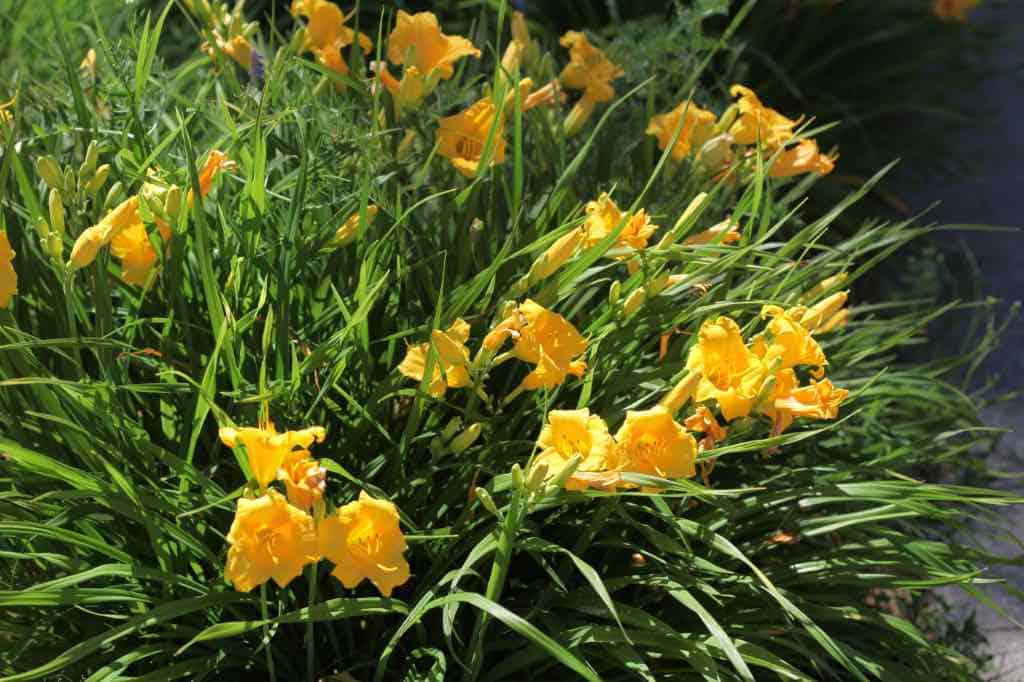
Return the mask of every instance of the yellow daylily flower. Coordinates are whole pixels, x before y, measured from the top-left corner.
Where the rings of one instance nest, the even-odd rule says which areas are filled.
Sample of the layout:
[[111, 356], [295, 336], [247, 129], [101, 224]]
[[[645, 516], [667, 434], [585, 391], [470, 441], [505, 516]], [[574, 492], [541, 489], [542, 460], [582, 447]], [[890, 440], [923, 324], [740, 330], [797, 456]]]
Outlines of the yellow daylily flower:
[[279, 469], [294, 448], [307, 450], [315, 443], [323, 442], [327, 436], [323, 427], [316, 426], [296, 431], [277, 432], [273, 423], [269, 421], [261, 426], [236, 428], [232, 427], [224, 427], [219, 430], [219, 437], [224, 444], [233, 449], [240, 444], [244, 446], [253, 476], [261, 488], [265, 489], [277, 477]]
[[787, 368], [803, 365], [817, 366], [819, 373], [823, 371], [823, 367], [828, 364], [824, 353], [816, 341], [812, 338], [811, 333], [800, 321], [778, 306], [767, 305], [762, 308], [761, 315], [762, 319], [772, 318], [766, 327], [772, 340], [765, 348], [763, 359], [769, 365], [778, 358], [780, 368]]
[[769, 417], [773, 421], [772, 435], [778, 435], [787, 430], [793, 421], [792, 411], [776, 408], [776, 401], [789, 395], [799, 387], [799, 381], [793, 368], [786, 368], [777, 371], [772, 379], [772, 388], [758, 409], [760, 413]]
[[740, 85], [733, 85], [730, 89], [731, 96], [740, 98], [737, 104], [739, 115], [729, 130], [736, 143], [746, 145], [760, 144], [769, 150], [774, 150], [780, 147], [793, 136], [793, 129], [800, 122], [788, 118], [763, 104], [753, 90]]
[[[469, 361], [469, 350], [465, 345], [471, 333], [470, 324], [459, 318], [444, 332], [434, 329], [431, 334], [431, 340], [438, 354], [438, 359], [434, 364], [429, 391], [434, 397], [442, 397], [448, 388], [459, 388], [469, 386], [472, 382], [468, 371]], [[431, 343], [421, 343], [409, 347], [405, 357], [398, 367], [399, 372], [407, 377], [422, 382]]]
[[384, 597], [390, 597], [393, 589], [405, 583], [410, 578], [410, 568], [403, 555], [407, 544], [399, 525], [399, 516], [395, 505], [388, 501], [375, 499], [362, 490], [358, 499], [339, 508], [336, 513], [326, 518], [320, 523], [318, 535], [318, 553], [336, 564], [332, 572], [346, 588], [352, 589], [365, 579], [369, 579]]
[[817, 142], [812, 139], [806, 139], [782, 152], [772, 165], [769, 173], [770, 177], [779, 178], [784, 178], [813, 172], [822, 175], [830, 174], [839, 155], [827, 155], [820, 152]]
[[[121, 261], [122, 273], [122, 279], [125, 283], [141, 286], [145, 284], [158, 260], [158, 254], [151, 241], [150, 236], [142, 222], [138, 222], [119, 232], [110, 242], [111, 254]], [[171, 228], [164, 222], [158, 219], [157, 226], [163, 240], [166, 244], [171, 237]]]
[[[583, 248], [590, 248], [608, 236], [618, 226], [624, 215], [608, 193], [602, 193], [597, 200], [588, 202], [585, 208], [587, 218], [584, 224], [585, 235]], [[658, 226], [652, 223], [644, 208], [628, 216], [628, 221], [619, 234], [614, 246], [619, 247], [630, 247], [638, 250], [646, 248], [649, 238], [657, 231]]]
[[[372, 40], [361, 32], [357, 33], [346, 25], [347, 18], [337, 5], [326, 0], [293, 0], [291, 11], [293, 16], [302, 16], [307, 19], [304, 48], [312, 52], [320, 64], [341, 75], [347, 75], [350, 71], [347, 63], [340, 51], [356, 41], [367, 55], [372, 51]], [[344, 83], [335, 82], [336, 89], [343, 89]]]
[[254, 499], [240, 498], [237, 502], [236, 514], [226, 539], [231, 546], [228, 552], [225, 575], [238, 592], [248, 592], [272, 578], [281, 589], [301, 573], [305, 565], [317, 561], [317, 538], [312, 517], [289, 503], [277, 491], [270, 491], [267, 495]]
[[762, 411], [772, 417], [774, 424], [772, 434], [777, 435], [789, 428], [795, 417], [804, 417], [829, 420], [837, 418], [840, 406], [849, 394], [848, 390], [835, 387], [829, 379], [814, 381], [808, 386], [799, 387], [795, 375], [788, 369], [788, 375], [783, 371], [777, 378], [777, 383], [770, 406]]
[[13, 266], [13, 259], [16, 254], [11, 247], [6, 231], [0, 231], [0, 308], [5, 308], [9, 307], [12, 297], [18, 292], [17, 287], [17, 274]]
[[490, 166], [502, 163], [505, 157], [506, 145], [504, 137], [504, 122], [502, 113], [489, 97], [484, 97], [462, 112], [439, 120], [437, 137], [439, 154], [448, 159], [459, 172], [468, 177], [474, 177], [482, 160], [484, 149], [491, 130], [495, 127], [490, 160]]
[[570, 63], [565, 66], [560, 75], [559, 80], [565, 88], [584, 91], [582, 96], [568, 116], [565, 123], [566, 134], [571, 135], [579, 131], [592, 114], [596, 103], [611, 101], [615, 93], [611, 81], [624, 75], [624, 71], [609, 60], [600, 49], [592, 45], [584, 33], [577, 31], [569, 31], [560, 38], [560, 44], [570, 50]]
[[953, 20], [962, 22], [966, 21], [969, 13], [972, 10], [978, 5], [980, 0], [933, 0], [932, 6], [934, 14], [939, 18], [943, 20]]
[[[360, 213], [359, 211], [355, 211], [345, 219], [341, 227], [339, 227], [330, 243], [330, 247], [340, 247], [350, 243], [358, 236]], [[366, 208], [366, 222], [367, 226], [372, 225], [379, 211], [378, 205], [370, 204]]]
[[278, 479], [285, 483], [288, 501], [299, 509], [308, 510], [322, 500], [326, 485], [326, 469], [320, 466], [318, 461], [310, 458], [309, 450], [296, 450], [286, 454], [284, 461], [278, 471]]
[[548, 310], [528, 298], [516, 308], [484, 338], [484, 349], [495, 351], [510, 337], [514, 340], [513, 356], [525, 362], [536, 365], [536, 369], [524, 379], [523, 387], [530, 390], [543, 387], [551, 388], [563, 382], [567, 375], [582, 376], [587, 366], [585, 362], [573, 359], [583, 354], [587, 347], [587, 341], [570, 322], [560, 315]]
[[659, 149], [663, 151], [668, 147], [676, 130], [680, 125], [680, 120], [683, 119], [681, 129], [672, 149], [671, 156], [676, 161], [680, 161], [689, 155], [694, 148], [699, 152], [705, 143], [715, 135], [716, 117], [714, 113], [703, 109], [690, 101], [684, 101], [670, 112], [652, 116], [645, 133], [657, 137]]
[[698, 444], [698, 452], [703, 452], [714, 448], [718, 442], [724, 441], [728, 434], [728, 429], [720, 424], [714, 414], [704, 405], [699, 405], [694, 413], [684, 421], [684, 425], [688, 430], [705, 434]]
[[546, 480], [557, 477], [573, 457], [579, 457], [580, 461], [575, 471], [565, 482], [566, 490], [583, 490], [589, 487], [604, 489], [613, 489], [619, 476], [614, 469], [615, 443], [604, 420], [597, 415], [591, 415], [587, 408], [576, 410], [551, 410], [548, 415], [548, 422], [542, 430], [537, 442], [540, 452], [534, 466], [545, 466], [547, 471]]
[[623, 471], [667, 478], [689, 477], [695, 475], [695, 462], [697, 447], [695, 439], [664, 407], [660, 405], [650, 409], [639, 411], [627, 411], [626, 420], [615, 436], [622, 459]]
[[[248, 71], [252, 65], [252, 58], [253, 50], [252, 45], [248, 38], [243, 35], [237, 35], [228, 38], [222, 37], [219, 31], [214, 30], [213, 35], [218, 50], [227, 56]], [[215, 53], [211, 46], [204, 44], [203, 48], [212, 58]]]
[[724, 316], [703, 321], [698, 336], [698, 343], [691, 348], [686, 365], [688, 370], [701, 372], [703, 376], [696, 393], [695, 401], [716, 400], [726, 421], [749, 415], [764, 379], [764, 368], [759, 358], [744, 344], [739, 326], [730, 318]]

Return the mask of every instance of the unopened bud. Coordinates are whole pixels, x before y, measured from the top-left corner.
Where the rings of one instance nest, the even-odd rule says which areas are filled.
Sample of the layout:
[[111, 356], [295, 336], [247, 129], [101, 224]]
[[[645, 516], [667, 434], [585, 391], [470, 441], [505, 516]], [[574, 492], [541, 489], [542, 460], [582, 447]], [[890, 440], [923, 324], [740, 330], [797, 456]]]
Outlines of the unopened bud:
[[573, 455], [562, 468], [551, 480], [552, 485], [558, 489], [564, 488], [566, 482], [576, 471], [582, 460], [579, 455]]
[[63, 243], [61, 238], [55, 233], [51, 232], [47, 239], [47, 250], [52, 259], [58, 262], [62, 261], [63, 251]]
[[[348, 244], [355, 240], [358, 235], [360, 224], [360, 213], [357, 211], [347, 217], [344, 223], [339, 227], [330, 243], [331, 247], [340, 247]], [[366, 208], [366, 226], [371, 225], [375, 219], [379, 210], [377, 206], [373, 204], [369, 204]]]
[[519, 464], [515, 462], [511, 469], [511, 474], [515, 488], [520, 492], [524, 492], [524, 479], [523, 472]]
[[662, 273], [652, 278], [646, 285], [646, 292], [649, 297], [654, 297], [658, 295], [668, 287], [671, 282], [671, 276], [667, 273]]
[[659, 243], [657, 249], [665, 248], [673, 244], [677, 239], [679, 233], [686, 223], [695, 215], [697, 211], [703, 204], [707, 197], [707, 193], [701, 192], [689, 203], [687, 207], [677, 220], [672, 229], [666, 233]]
[[526, 489], [531, 493], [535, 493], [541, 490], [548, 476], [549, 470], [547, 463], [539, 462], [532, 467], [526, 482]]
[[825, 322], [833, 317], [845, 304], [848, 298], [848, 292], [844, 291], [832, 295], [813, 306], [805, 312], [800, 321], [802, 325], [810, 331], [814, 331]]
[[94, 197], [99, 191], [105, 183], [109, 176], [111, 168], [109, 164], [105, 164], [96, 169], [95, 173], [86, 185], [85, 190], [90, 197]]
[[58, 189], [63, 187], [63, 175], [58, 164], [54, 158], [50, 156], [43, 156], [38, 159], [36, 165], [38, 173], [50, 189]]
[[36, 219], [33, 225], [41, 241], [45, 244], [51, 231], [48, 223], [42, 216]]
[[107, 211], [111, 210], [120, 203], [120, 199], [123, 193], [123, 185], [120, 181], [116, 181], [108, 191], [104, 203], [104, 210]]
[[441, 437], [444, 442], [450, 442], [462, 428], [462, 421], [461, 417], [456, 416], [449, 421], [442, 430]]
[[673, 414], [679, 411], [693, 396], [702, 377], [702, 372], [690, 370], [658, 403], [665, 408]]
[[69, 167], [64, 169], [63, 179], [61, 188], [60, 186], [61, 191], [69, 195], [73, 195], [77, 187], [75, 174], [72, 169]]
[[481, 434], [482, 425], [478, 422], [472, 424], [450, 442], [450, 450], [455, 454], [460, 454], [473, 445]]
[[507, 301], [502, 304], [499, 316], [500, 319], [506, 319], [515, 313], [518, 307], [517, 303], [514, 301]]
[[631, 315], [642, 306], [646, 299], [646, 292], [641, 288], [633, 291], [627, 298], [623, 307], [624, 312], [627, 316]]
[[617, 304], [620, 298], [621, 294], [621, 282], [616, 280], [611, 285], [609, 291], [609, 303], [613, 306]]
[[831, 289], [844, 283], [848, 277], [848, 273], [844, 272], [840, 272], [819, 282], [802, 296], [801, 300], [807, 302], [812, 301]]
[[164, 212], [173, 220], [177, 220], [181, 208], [182, 196], [181, 189], [175, 185], [168, 190], [164, 199]]
[[584, 236], [584, 231], [580, 228], [575, 228], [557, 240], [542, 254], [534, 261], [529, 273], [529, 280], [531, 284], [536, 283], [552, 275], [570, 258], [574, 255]]
[[716, 172], [732, 163], [734, 138], [728, 134], [723, 134], [712, 138], [705, 143], [700, 150], [699, 161], [709, 172]]
[[481, 487], [475, 487], [475, 493], [476, 497], [481, 503], [485, 509], [496, 516], [500, 516], [498, 509], [492, 497], [488, 491]]
[[98, 160], [98, 143], [93, 139], [88, 146], [86, 151], [85, 158], [79, 170], [79, 176], [91, 177], [94, 173], [96, 169]]
[[52, 232], [59, 236], [63, 235], [65, 231], [65, 211], [60, 192], [56, 189], [51, 189], [48, 200], [49, 215], [50, 221], [50, 228]]

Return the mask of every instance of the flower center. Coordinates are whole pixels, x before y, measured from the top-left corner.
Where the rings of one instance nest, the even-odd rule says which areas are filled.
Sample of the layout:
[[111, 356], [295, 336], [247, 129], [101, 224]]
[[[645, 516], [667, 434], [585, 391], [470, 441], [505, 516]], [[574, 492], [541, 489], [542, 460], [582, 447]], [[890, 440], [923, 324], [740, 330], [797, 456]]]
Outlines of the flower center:
[[645, 433], [636, 440], [633, 446], [633, 456], [636, 461], [643, 462], [647, 464], [660, 475], [662, 475], [663, 470], [660, 464], [664, 457], [665, 445], [660, 439], [649, 433]]
[[276, 564], [278, 562], [276, 547], [280, 538], [278, 533], [272, 528], [268, 527], [264, 527], [257, 530], [256, 537], [258, 543]]
[[380, 554], [383, 548], [383, 537], [376, 529], [372, 523], [364, 522], [356, 526], [348, 535], [347, 543], [349, 551], [358, 559], [366, 560]]
[[483, 149], [483, 144], [477, 140], [463, 135], [456, 144], [456, 150], [460, 157], [469, 159], [478, 158], [482, 155]]

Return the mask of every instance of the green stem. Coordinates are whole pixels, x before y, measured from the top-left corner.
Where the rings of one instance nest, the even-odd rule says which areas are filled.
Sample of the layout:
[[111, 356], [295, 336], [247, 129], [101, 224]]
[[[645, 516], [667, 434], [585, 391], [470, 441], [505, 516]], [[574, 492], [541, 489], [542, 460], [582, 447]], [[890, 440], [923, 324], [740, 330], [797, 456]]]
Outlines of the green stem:
[[[497, 546], [494, 560], [485, 595], [489, 601], [498, 602], [501, 596], [514, 550], [516, 537], [522, 520], [523, 502], [521, 490], [516, 490], [513, 494]], [[490, 618], [484, 611], [478, 611], [471, 639], [471, 654], [463, 678], [463, 682], [475, 682], [478, 678], [484, 657], [483, 642]]]
[[263, 625], [264, 639], [263, 643], [265, 648], [268, 675], [271, 682], [276, 682], [276, 677], [270, 639], [268, 608], [266, 582], [261, 587], [260, 597]]
[[[310, 614], [310, 618], [306, 624], [306, 652], [307, 678], [308, 682], [314, 682], [315, 678], [315, 659], [314, 636], [314, 622]], [[311, 563], [308, 569], [309, 594], [308, 605], [310, 611], [315, 603], [317, 588], [317, 563]]]

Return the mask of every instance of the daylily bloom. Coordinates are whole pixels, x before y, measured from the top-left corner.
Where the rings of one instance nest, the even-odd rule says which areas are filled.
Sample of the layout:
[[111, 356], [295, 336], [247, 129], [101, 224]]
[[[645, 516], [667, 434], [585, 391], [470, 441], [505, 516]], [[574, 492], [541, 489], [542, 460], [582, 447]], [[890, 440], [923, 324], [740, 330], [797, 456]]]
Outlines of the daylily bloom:
[[539, 55], [539, 47], [535, 41], [531, 39], [524, 14], [517, 10], [512, 14], [511, 27], [512, 39], [506, 48], [501, 64], [504, 72], [511, 74], [520, 63], [524, 62], [528, 65], [536, 61]]
[[586, 362], [572, 359], [584, 354], [588, 343], [571, 323], [559, 314], [550, 311], [529, 299], [515, 307], [516, 308], [484, 338], [483, 347], [491, 351], [497, 350], [509, 337], [514, 340], [513, 356], [523, 361], [536, 365], [536, 369], [523, 380], [523, 388], [530, 390], [542, 387], [551, 388], [563, 382], [568, 374], [581, 377], [586, 369]]
[[387, 55], [390, 62], [396, 65], [405, 65], [401, 80], [391, 75], [386, 64], [377, 64], [376, 69], [383, 85], [395, 98], [396, 112], [400, 113], [403, 108], [416, 106], [437, 87], [439, 81], [451, 79], [454, 74], [454, 63], [467, 56], [480, 58], [481, 53], [469, 39], [461, 36], [444, 34], [435, 15], [431, 11], [411, 14], [399, 9], [396, 20], [396, 25], [389, 37]]
[[88, 228], [81, 233], [73, 246], [70, 258], [70, 264], [75, 268], [82, 268], [88, 266], [95, 258], [100, 248], [108, 243], [122, 231], [136, 224], [141, 225], [141, 218], [138, 213], [139, 200], [137, 196], [133, 196], [124, 201], [112, 210], [97, 224]]
[[946, 20], [966, 21], [969, 12], [979, 4], [979, 0], [934, 0], [932, 5], [934, 14], [941, 19]]
[[[124, 282], [134, 285], [141, 286], [146, 283], [158, 259], [158, 255], [151, 241], [150, 236], [142, 222], [136, 222], [118, 233], [110, 242], [111, 254], [121, 261], [122, 273], [121, 277]], [[171, 237], [171, 230], [168, 224], [161, 220], [157, 220], [157, 227], [164, 242], [167, 243]]]
[[358, 499], [339, 508], [336, 513], [326, 518], [320, 523], [318, 535], [318, 553], [336, 564], [332, 572], [346, 588], [352, 589], [365, 579], [369, 579], [384, 597], [390, 597], [393, 589], [405, 583], [410, 578], [410, 568], [403, 555], [407, 544], [399, 525], [399, 516], [395, 505], [388, 501], [375, 499], [362, 490]]
[[[341, 54], [341, 50], [356, 41], [367, 55], [372, 49], [372, 42], [368, 36], [362, 33], [357, 33], [345, 25], [347, 18], [336, 4], [325, 0], [293, 0], [291, 10], [292, 16], [303, 16], [307, 18], [304, 47], [313, 53], [319, 63], [331, 70], [343, 76], [349, 73], [348, 63]], [[344, 83], [335, 82], [336, 89], [343, 89]]]
[[[623, 213], [608, 193], [602, 193], [597, 200], [588, 202], [585, 208], [588, 217], [583, 227], [585, 231], [584, 248], [590, 248], [601, 241], [613, 232], [623, 218]], [[614, 245], [618, 247], [630, 247], [638, 250], [646, 248], [649, 239], [657, 230], [659, 226], [652, 224], [644, 208], [629, 216]]]
[[713, 449], [717, 443], [725, 439], [728, 433], [728, 429], [720, 424], [714, 414], [704, 405], [699, 405], [694, 413], [684, 421], [684, 425], [688, 430], [705, 434], [698, 444], [698, 452]]
[[324, 428], [316, 426], [296, 431], [277, 432], [273, 423], [269, 421], [260, 426], [236, 428], [232, 427], [224, 427], [219, 430], [219, 437], [224, 444], [231, 448], [235, 448], [240, 444], [244, 446], [253, 476], [262, 490], [278, 476], [278, 470], [295, 447], [305, 451], [315, 443], [324, 442], [326, 435]]
[[271, 490], [267, 495], [254, 499], [239, 498], [236, 514], [226, 540], [231, 544], [228, 554], [225, 575], [238, 592], [248, 592], [272, 578], [278, 586], [283, 588], [294, 578], [300, 575], [305, 565], [317, 561], [317, 538], [312, 516], [289, 504], [281, 494]]
[[[248, 71], [251, 68], [253, 51], [251, 43], [248, 38], [243, 35], [238, 35], [228, 38], [221, 36], [219, 32], [214, 30], [213, 35], [218, 50], [227, 56]], [[204, 44], [203, 48], [212, 58], [215, 54], [215, 50], [208, 44]]]
[[788, 118], [763, 104], [753, 90], [740, 85], [733, 85], [730, 89], [730, 94], [734, 97], [739, 97], [737, 104], [739, 115], [729, 130], [736, 143], [746, 145], [760, 144], [769, 150], [777, 149], [793, 136], [793, 128], [800, 122]]
[[788, 368], [800, 365], [811, 365], [818, 368], [818, 373], [822, 372], [824, 366], [828, 364], [824, 353], [818, 344], [812, 337], [809, 329], [779, 306], [767, 305], [762, 308], [761, 315], [762, 319], [772, 318], [767, 327], [771, 342], [764, 346], [765, 351], [763, 357], [767, 365], [777, 358], [780, 362], [779, 368]]
[[534, 466], [545, 466], [547, 470], [546, 480], [554, 478], [559, 474], [573, 457], [579, 457], [580, 461], [575, 471], [565, 482], [566, 490], [581, 490], [591, 487], [606, 489], [614, 488], [619, 477], [614, 468], [615, 444], [603, 419], [597, 415], [591, 415], [587, 408], [576, 410], [551, 410], [548, 415], [548, 422], [542, 430], [537, 442], [540, 452]]
[[474, 177], [483, 158], [484, 148], [493, 128], [493, 139], [489, 164], [493, 166], [504, 162], [506, 147], [503, 115], [490, 97], [484, 97], [459, 114], [440, 119], [438, 126], [438, 153], [442, 156], [448, 158], [457, 171], [468, 177]]
[[749, 415], [764, 379], [764, 369], [760, 359], [744, 344], [739, 326], [730, 318], [724, 316], [703, 321], [698, 336], [698, 343], [691, 348], [686, 365], [688, 370], [701, 372], [703, 376], [694, 400], [700, 403], [711, 398], [717, 401], [726, 421]]
[[13, 258], [16, 255], [11, 246], [6, 231], [0, 231], [0, 308], [7, 308], [10, 304], [12, 298], [17, 292], [17, 274], [13, 266]]
[[668, 147], [682, 119], [681, 128], [672, 149], [671, 155], [674, 160], [680, 161], [690, 154], [691, 150], [695, 149], [699, 152], [703, 146], [715, 133], [716, 116], [712, 112], [702, 109], [691, 101], [683, 101], [672, 111], [652, 117], [645, 133], [657, 137], [659, 149], [663, 151]]
[[806, 139], [782, 152], [772, 165], [769, 173], [770, 177], [781, 178], [790, 177], [813, 172], [822, 175], [830, 174], [839, 155], [828, 155], [820, 153], [818, 145], [813, 139]]
[[[472, 383], [468, 370], [469, 362], [469, 351], [465, 344], [470, 335], [471, 326], [459, 317], [446, 331], [432, 330], [431, 341], [437, 351], [438, 358], [434, 363], [429, 391], [434, 397], [442, 397], [447, 389], [466, 387]], [[430, 343], [423, 343], [409, 346], [405, 357], [398, 367], [399, 372], [407, 377], [421, 382], [424, 376]]]
[[683, 243], [687, 245], [702, 245], [716, 242], [720, 244], [727, 244], [739, 241], [742, 236], [739, 230], [739, 224], [729, 220], [725, 220], [699, 233], [686, 238]]
[[839, 407], [849, 394], [848, 390], [835, 387], [829, 379], [813, 381], [810, 385], [796, 388], [795, 377], [788, 380], [781, 389], [777, 388], [775, 397], [769, 409], [764, 411], [772, 415], [775, 424], [773, 434], [783, 433], [792, 423], [795, 416], [829, 420], [837, 418]]
[[696, 441], [672, 416], [664, 407], [660, 405], [650, 409], [639, 411], [627, 411], [626, 420], [615, 435], [623, 462], [623, 471], [667, 478], [689, 477], [695, 475]]
[[584, 33], [577, 31], [569, 31], [560, 38], [560, 44], [570, 50], [570, 63], [564, 67], [559, 78], [565, 88], [583, 91], [583, 95], [567, 118], [565, 126], [566, 133], [571, 135], [579, 130], [592, 114], [596, 103], [611, 101], [615, 93], [611, 81], [623, 75], [624, 71], [609, 60], [600, 49], [592, 45]]
[[278, 472], [278, 479], [284, 482], [289, 503], [300, 509], [308, 510], [321, 500], [326, 486], [326, 469], [320, 466], [319, 462], [310, 458], [310, 453], [306, 450], [296, 450], [287, 454]]

